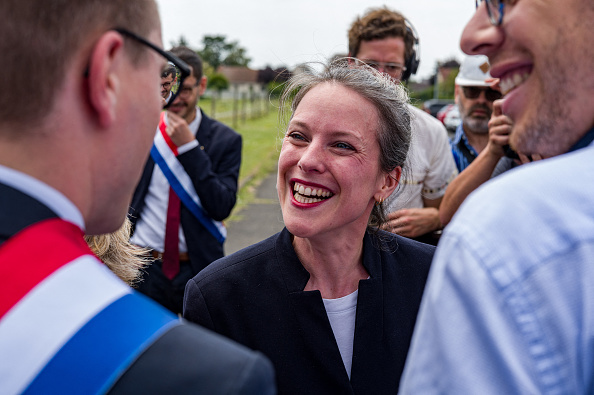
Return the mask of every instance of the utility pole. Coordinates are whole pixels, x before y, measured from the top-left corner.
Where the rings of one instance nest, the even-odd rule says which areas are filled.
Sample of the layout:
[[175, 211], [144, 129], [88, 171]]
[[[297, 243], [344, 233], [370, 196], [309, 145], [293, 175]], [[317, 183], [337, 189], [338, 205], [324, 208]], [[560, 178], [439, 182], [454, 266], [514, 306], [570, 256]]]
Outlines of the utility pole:
[[439, 97], [439, 70], [440, 66], [439, 62], [436, 62], [436, 69], [434, 83], [434, 99], [438, 99]]

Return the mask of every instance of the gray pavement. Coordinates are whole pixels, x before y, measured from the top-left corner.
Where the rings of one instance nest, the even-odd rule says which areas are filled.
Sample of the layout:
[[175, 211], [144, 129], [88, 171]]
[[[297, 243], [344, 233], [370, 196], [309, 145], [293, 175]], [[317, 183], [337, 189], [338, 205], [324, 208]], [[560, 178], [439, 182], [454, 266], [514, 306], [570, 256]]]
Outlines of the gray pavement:
[[225, 254], [228, 255], [241, 249], [263, 240], [283, 229], [284, 225], [276, 190], [276, 172], [271, 172], [261, 183], [256, 189], [255, 200], [242, 209], [238, 214], [238, 219], [231, 222], [227, 223], [227, 239], [224, 246]]

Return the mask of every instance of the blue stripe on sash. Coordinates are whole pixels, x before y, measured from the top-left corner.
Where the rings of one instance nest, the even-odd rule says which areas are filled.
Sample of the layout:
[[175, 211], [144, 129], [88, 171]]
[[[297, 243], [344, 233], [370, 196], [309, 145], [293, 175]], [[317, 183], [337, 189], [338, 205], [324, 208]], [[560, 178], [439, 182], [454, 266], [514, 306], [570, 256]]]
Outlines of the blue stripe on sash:
[[225, 236], [221, 233], [212, 220], [204, 211], [201, 207], [196, 204], [167, 165], [164, 159], [153, 143], [151, 150], [152, 158], [162, 171], [169, 183], [184, 205], [209, 232], [221, 244], [223, 244], [225, 240]]
[[116, 381], [141, 353], [171, 327], [179, 324], [178, 318], [144, 296], [135, 292], [124, 296], [108, 306], [83, 326], [58, 352], [49, 362], [23, 393], [28, 394], [99, 394], [107, 392]]

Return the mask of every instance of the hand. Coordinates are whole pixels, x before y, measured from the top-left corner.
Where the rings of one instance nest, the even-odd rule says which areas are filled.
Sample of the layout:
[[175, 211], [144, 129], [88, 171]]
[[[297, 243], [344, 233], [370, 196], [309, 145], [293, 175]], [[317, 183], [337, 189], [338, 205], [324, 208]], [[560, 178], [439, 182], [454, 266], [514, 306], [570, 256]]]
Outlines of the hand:
[[439, 219], [439, 213], [437, 209], [432, 207], [423, 208], [401, 209], [388, 215], [388, 221], [381, 227], [385, 230], [407, 237], [417, 237], [435, 230], [441, 228], [441, 223]]
[[519, 165], [524, 164], [535, 161], [542, 160], [543, 158], [541, 155], [537, 154], [533, 154], [530, 156], [528, 156], [518, 152], [518, 157], [519, 155], [520, 160], [515, 162]]
[[187, 123], [183, 118], [172, 112], [168, 111], [167, 114], [167, 125], [166, 132], [170, 137], [174, 144], [179, 147], [196, 139], [192, 132], [191, 132]]
[[483, 81], [491, 87], [491, 88], [501, 92], [500, 83], [500, 79], [491, 77], [492, 78], [488, 78]]
[[513, 122], [510, 118], [502, 113], [501, 104], [502, 106], [502, 100], [495, 100], [493, 103], [493, 112], [490, 120], [488, 124], [489, 130], [489, 141], [486, 148], [493, 155], [499, 158], [503, 157], [505, 153], [502, 146], [509, 144], [509, 134], [511, 133]]

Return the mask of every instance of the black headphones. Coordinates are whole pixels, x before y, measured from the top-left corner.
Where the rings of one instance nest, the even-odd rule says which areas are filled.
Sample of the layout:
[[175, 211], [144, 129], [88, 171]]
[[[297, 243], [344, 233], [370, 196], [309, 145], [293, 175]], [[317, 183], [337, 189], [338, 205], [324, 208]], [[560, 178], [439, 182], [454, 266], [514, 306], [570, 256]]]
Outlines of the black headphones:
[[412, 37], [413, 41], [412, 54], [405, 61], [405, 65], [406, 69], [401, 77], [401, 81], [407, 81], [411, 76], [417, 72], [420, 62], [420, 45], [418, 35], [413, 25], [405, 18], [405, 22], [407, 33]]

